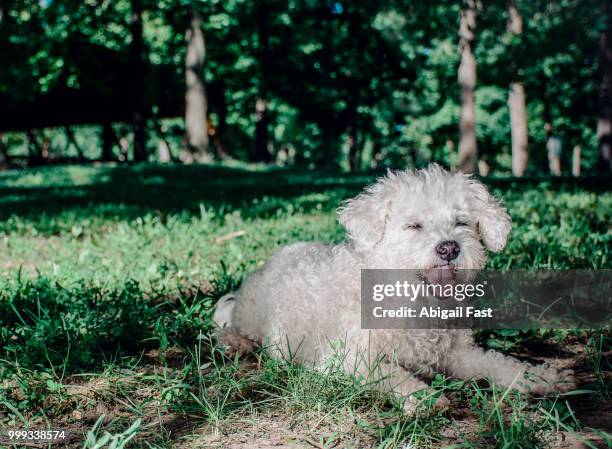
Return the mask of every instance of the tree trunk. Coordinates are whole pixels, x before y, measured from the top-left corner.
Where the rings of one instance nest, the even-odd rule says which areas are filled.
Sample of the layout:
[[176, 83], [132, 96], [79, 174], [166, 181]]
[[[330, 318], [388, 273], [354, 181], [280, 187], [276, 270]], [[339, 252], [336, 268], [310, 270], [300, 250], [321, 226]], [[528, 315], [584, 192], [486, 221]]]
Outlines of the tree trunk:
[[0, 135], [0, 170], [4, 170], [9, 168], [10, 166], [10, 156], [8, 153], [8, 146], [5, 141], [3, 135]]
[[[341, 136], [338, 136], [337, 130], [334, 125], [333, 114], [330, 114], [330, 119], [321, 123], [322, 132], [321, 145], [324, 150], [322, 152], [320, 161], [320, 166], [326, 169], [337, 168], [338, 164], [337, 158], [338, 154], [337, 149], [341, 144], [340, 139]], [[300, 163], [306, 162], [302, 152], [298, 151], [296, 160]]]
[[[508, 102], [510, 114], [511, 128], [512, 156], [512, 171], [514, 176], [523, 176], [527, 167], [528, 159], [528, 135], [527, 118], [525, 90], [523, 84], [519, 81], [514, 81], [510, 86], [508, 98]], [[508, 32], [517, 36], [522, 35], [523, 29], [523, 20], [516, 6], [516, 2], [512, 0], [508, 7], [509, 17], [508, 28]]]
[[35, 129], [27, 129], [28, 153], [28, 165], [32, 166], [39, 165], [43, 162], [43, 155], [44, 151], [37, 137]]
[[74, 134], [70, 126], [65, 126], [64, 129], [65, 135], [68, 142], [68, 147], [71, 143], [74, 146], [77, 152], [77, 159], [80, 161], [84, 161], [85, 157], [82, 149], [78, 143]]
[[172, 162], [172, 158], [170, 148], [169, 142], [164, 136], [160, 136], [158, 143], [158, 162], [163, 163], [168, 163]]
[[359, 93], [359, 88], [355, 85], [349, 89], [349, 99], [346, 114], [347, 125], [346, 130], [348, 149], [348, 156], [349, 168], [351, 172], [357, 172], [360, 168], [360, 148], [358, 134], [359, 114], [358, 116]]
[[3, 20], [5, 16], [6, 12], [6, 8], [5, 3], [6, 2], [2, 1], [0, 3], [0, 29], [1, 29], [3, 24]]
[[511, 127], [512, 155], [512, 172], [514, 176], [523, 176], [527, 167], [528, 159], [528, 134], [526, 104], [524, 85], [518, 81], [510, 85], [508, 101], [510, 113]]
[[186, 33], [187, 51], [185, 64], [186, 92], [185, 122], [188, 151], [183, 158], [185, 162], [197, 161], [202, 162], [211, 160], [208, 150], [209, 142], [207, 120], [207, 99], [204, 80], [204, 66], [206, 53], [204, 36], [202, 28], [202, 17], [196, 6], [192, 4], [190, 26]]
[[123, 162], [128, 162], [129, 152], [129, 142], [128, 138], [124, 135], [118, 138], [119, 149], [120, 151], [119, 160]]
[[360, 163], [359, 144], [356, 127], [350, 124], [347, 130], [348, 150], [349, 168], [352, 173], [359, 171], [360, 167]]
[[141, 0], [131, 0], [131, 16], [130, 23], [131, 41], [129, 50], [130, 58], [131, 87], [132, 93], [132, 129], [134, 136], [134, 161], [144, 161], [147, 159], [146, 140], [146, 114], [145, 81], [145, 51], [143, 37], [142, 12], [142, 5]]
[[474, 173], [476, 169], [477, 151], [475, 107], [475, 89], [477, 77], [476, 62], [473, 51], [475, 35], [474, 31], [476, 24], [476, 15], [479, 5], [477, 0], [465, 0], [460, 19], [460, 44], [461, 60], [458, 72], [458, 80], [460, 88], [461, 101], [460, 112], [460, 139], [458, 151], [459, 155], [459, 167], [462, 172], [469, 173]]
[[573, 148], [572, 169], [572, 175], [578, 178], [581, 174], [581, 147], [577, 145]]
[[[375, 140], [373, 144], [372, 159], [370, 168], [373, 170], [377, 170], [379, 167], [379, 165], [382, 160], [382, 144], [377, 140]], [[380, 136], [376, 136], [379, 138], [380, 140]]]
[[9, 16], [9, 11], [12, 5], [12, 0], [0, 0], [0, 29], [2, 29], [5, 24], [6, 21]]
[[172, 157], [171, 147], [169, 142], [167, 138], [167, 128], [161, 121], [159, 117], [155, 117], [153, 121], [158, 141], [157, 146], [157, 161], [161, 163], [167, 163], [172, 162], [173, 158]]
[[267, 100], [263, 89], [260, 89], [259, 93], [259, 97], [256, 101], [255, 109], [256, 115], [255, 144], [255, 150], [253, 160], [257, 162], [268, 162], [270, 159], [270, 155], [268, 149], [268, 131], [269, 119], [267, 107]]
[[113, 160], [113, 142], [116, 138], [114, 135], [112, 127], [112, 123], [108, 122], [103, 123], [102, 136], [102, 161], [109, 161]]
[[599, 92], [599, 114], [597, 128], [597, 135], [599, 143], [599, 149], [600, 171], [608, 174], [612, 173], [612, 12], [608, 3], [604, 1], [604, 15], [607, 16], [607, 25], [600, 35], [600, 59], [601, 81]]
[[213, 143], [215, 147], [215, 151], [216, 155], [219, 160], [224, 160], [228, 158], [228, 155], [224, 145], [225, 132], [227, 125], [227, 107], [225, 95], [226, 88], [225, 83], [221, 81], [218, 87], [219, 91], [218, 98], [217, 114], [218, 122], [217, 126], [213, 135]]
[[[360, 127], [360, 118], [358, 110], [361, 100], [361, 81], [357, 75], [353, 74], [349, 77], [348, 96], [347, 101], [348, 105], [347, 116], [348, 155], [350, 172], [355, 172], [359, 171], [361, 167], [361, 151], [359, 137], [362, 133]], [[347, 6], [346, 13], [348, 20], [348, 31], [350, 35], [355, 37], [352, 41], [353, 51], [358, 55], [363, 54], [365, 45], [363, 40], [361, 31], [363, 22], [357, 2], [353, 5]]]
[[258, 96], [255, 106], [256, 119], [255, 136], [255, 144], [253, 160], [260, 162], [268, 162], [272, 159], [268, 149], [269, 139], [268, 88], [269, 52], [269, 33], [268, 26], [269, 14], [267, 0], [258, 0], [258, 32], [259, 46], [258, 50], [259, 78]]

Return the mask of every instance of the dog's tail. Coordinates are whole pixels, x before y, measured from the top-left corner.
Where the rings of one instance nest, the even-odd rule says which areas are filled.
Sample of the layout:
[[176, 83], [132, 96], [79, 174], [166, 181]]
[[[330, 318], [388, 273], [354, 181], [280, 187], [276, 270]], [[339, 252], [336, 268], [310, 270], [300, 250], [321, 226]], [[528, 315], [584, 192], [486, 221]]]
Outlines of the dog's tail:
[[216, 304], [215, 309], [213, 316], [213, 322], [217, 328], [221, 329], [232, 326], [232, 320], [233, 310], [235, 306], [236, 302], [235, 301], [236, 297], [232, 292], [221, 297]]

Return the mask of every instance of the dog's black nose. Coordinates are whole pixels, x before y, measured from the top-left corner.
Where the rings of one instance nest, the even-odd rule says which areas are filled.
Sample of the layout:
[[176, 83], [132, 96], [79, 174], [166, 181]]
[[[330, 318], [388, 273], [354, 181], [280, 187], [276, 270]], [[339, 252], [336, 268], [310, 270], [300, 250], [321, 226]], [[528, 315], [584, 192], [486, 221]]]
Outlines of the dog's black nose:
[[460, 249], [459, 244], [455, 241], [443, 241], [436, 246], [436, 251], [440, 258], [444, 260], [449, 261], [456, 259], [460, 253]]

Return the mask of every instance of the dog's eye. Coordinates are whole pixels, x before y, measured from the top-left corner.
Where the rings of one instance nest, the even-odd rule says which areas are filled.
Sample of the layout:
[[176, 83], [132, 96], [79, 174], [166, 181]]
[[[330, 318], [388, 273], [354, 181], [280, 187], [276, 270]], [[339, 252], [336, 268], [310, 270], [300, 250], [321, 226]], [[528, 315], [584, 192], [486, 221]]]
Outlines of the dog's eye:
[[455, 224], [455, 226], [459, 227], [463, 227], [468, 226], [470, 225], [466, 222], [465, 221], [457, 220]]
[[409, 224], [405, 224], [402, 228], [404, 230], [412, 229], [413, 230], [418, 230], [422, 229], [422, 225], [419, 223], [407, 223]]

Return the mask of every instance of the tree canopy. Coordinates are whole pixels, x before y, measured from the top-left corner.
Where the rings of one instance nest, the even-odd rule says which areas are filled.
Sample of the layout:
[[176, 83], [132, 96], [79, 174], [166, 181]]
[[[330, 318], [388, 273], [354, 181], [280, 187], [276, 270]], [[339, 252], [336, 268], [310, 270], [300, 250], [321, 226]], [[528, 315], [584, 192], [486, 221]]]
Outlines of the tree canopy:
[[[215, 144], [222, 145], [222, 155], [244, 160], [261, 160], [261, 153], [253, 150], [260, 138], [271, 157], [304, 166], [340, 166], [355, 169], [388, 166], [420, 165], [432, 159], [456, 167], [460, 103], [457, 70], [460, 61], [459, 38], [460, 1], [420, 2], [402, 0], [349, 2], [325, 0], [190, 0], [104, 0], [2, 0], [0, 20], [0, 130], [12, 136], [16, 131], [83, 124], [126, 123], [132, 120], [134, 89], [142, 89], [149, 158], [153, 158], [157, 140], [166, 140], [175, 154], [182, 144], [183, 121], [170, 121], [172, 132], [162, 135], [164, 119], [175, 119], [184, 115], [186, 36], [194, 9], [201, 16], [206, 47], [204, 70], [210, 126], [217, 134]], [[602, 77], [598, 55], [601, 33], [609, 27], [609, 14], [598, 0], [514, 1], [524, 23], [521, 35], [508, 32], [508, 1], [493, 0], [478, 7], [473, 49], [478, 71], [476, 90], [476, 133], [479, 154], [497, 171], [509, 173], [511, 166], [508, 90], [512, 82], [521, 82], [525, 90], [529, 140], [529, 173], [538, 173], [546, 168], [546, 122], [563, 142], [565, 170], [572, 146], [582, 146], [584, 168], [594, 169], [597, 159], [598, 93]], [[132, 52], [134, 7], [142, 10], [143, 71], [135, 88]], [[256, 103], [263, 98], [266, 105], [265, 133], [258, 138]]]

